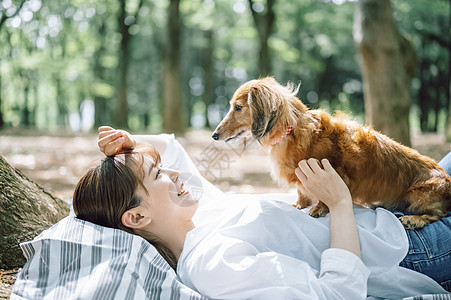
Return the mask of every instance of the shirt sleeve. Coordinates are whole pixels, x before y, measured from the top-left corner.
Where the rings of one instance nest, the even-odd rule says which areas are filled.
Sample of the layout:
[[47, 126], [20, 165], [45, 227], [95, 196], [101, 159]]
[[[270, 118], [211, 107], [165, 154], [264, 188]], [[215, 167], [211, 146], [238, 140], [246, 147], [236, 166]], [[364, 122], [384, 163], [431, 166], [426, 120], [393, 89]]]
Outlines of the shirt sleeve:
[[[322, 253], [320, 274], [319, 277], [322, 281], [327, 282], [328, 287], [332, 290], [339, 290], [341, 293], [349, 295], [354, 295], [352, 299], [365, 299], [367, 295], [367, 281], [371, 271], [367, 268], [359, 257], [349, 251], [342, 249], [332, 248], [326, 250]], [[346, 298], [341, 297], [340, 299], [344, 299]]]
[[166, 148], [165, 152], [161, 156], [163, 167], [168, 168], [175, 169], [181, 172], [191, 173], [197, 176], [201, 176], [196, 166], [186, 151], [180, 143], [175, 139], [174, 134], [161, 134], [158, 136], [166, 138]]
[[202, 294], [212, 298], [221, 299], [366, 299], [367, 293], [367, 280], [370, 272], [360, 259], [350, 252], [340, 249], [328, 249], [322, 253], [321, 269], [317, 271], [304, 261], [288, 256], [273, 252], [259, 252], [253, 245], [240, 241], [228, 241], [225, 247], [219, 247], [193, 264], [191, 270], [186, 270], [192, 285]]

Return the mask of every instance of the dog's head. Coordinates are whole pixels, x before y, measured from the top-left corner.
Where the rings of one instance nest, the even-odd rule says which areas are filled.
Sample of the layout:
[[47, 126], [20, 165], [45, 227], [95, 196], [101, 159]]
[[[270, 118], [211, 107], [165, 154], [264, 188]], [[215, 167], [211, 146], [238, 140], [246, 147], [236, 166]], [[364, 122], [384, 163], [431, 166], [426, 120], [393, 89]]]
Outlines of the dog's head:
[[284, 86], [280, 85], [274, 78], [270, 77], [260, 79], [252, 80], [239, 87], [230, 101], [230, 109], [228, 113], [215, 130], [212, 136], [214, 140], [225, 140], [226, 142], [236, 139], [247, 138], [252, 137], [260, 141], [264, 138], [270, 138], [271, 133], [277, 133], [280, 131], [285, 131], [286, 126], [290, 126], [295, 127], [299, 116], [307, 110], [306, 106], [296, 97], [299, 88], [291, 84]]

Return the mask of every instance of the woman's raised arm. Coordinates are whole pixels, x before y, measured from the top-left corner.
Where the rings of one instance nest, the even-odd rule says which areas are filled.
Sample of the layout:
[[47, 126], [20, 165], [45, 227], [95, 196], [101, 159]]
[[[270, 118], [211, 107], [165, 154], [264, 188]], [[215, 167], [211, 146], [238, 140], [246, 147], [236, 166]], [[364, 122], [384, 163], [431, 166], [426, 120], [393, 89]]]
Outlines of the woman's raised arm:
[[320, 164], [317, 159], [310, 159], [301, 161], [295, 171], [296, 175], [313, 198], [320, 200], [328, 206], [330, 213], [330, 248], [340, 248], [351, 252], [360, 257], [360, 247], [358, 234], [353, 211], [352, 200], [350, 192], [348, 188], [340, 176], [332, 167], [327, 159], [323, 159]]

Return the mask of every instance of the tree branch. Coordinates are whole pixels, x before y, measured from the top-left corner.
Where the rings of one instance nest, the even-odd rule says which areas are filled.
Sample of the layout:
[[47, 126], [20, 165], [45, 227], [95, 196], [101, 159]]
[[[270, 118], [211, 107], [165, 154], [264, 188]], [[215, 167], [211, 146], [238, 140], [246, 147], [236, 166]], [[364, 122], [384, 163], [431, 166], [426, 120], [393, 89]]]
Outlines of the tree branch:
[[261, 26], [261, 17], [252, 7], [254, 3], [254, 1], [252, 0], [248, 0], [250, 7], [251, 12], [256, 26], [258, 32], [260, 36], [263, 36], [263, 34]]
[[138, 20], [139, 12], [143, 5], [143, 0], [140, 0], [138, 6], [137, 10], [136, 11], [134, 16], [135, 22], [136, 25], [138, 22]]
[[19, 13], [26, 1], [27, 0], [22, 0], [22, 1], [19, 7], [13, 15], [9, 16], [6, 15], [6, 13], [3, 14], [0, 20], [0, 32], [2, 28], [2, 27], [8, 18], [14, 17]]
[[449, 47], [450, 41], [449, 41], [441, 36], [435, 33], [430, 32], [426, 32], [422, 34], [424, 37], [436, 42], [442, 47], [447, 48]]

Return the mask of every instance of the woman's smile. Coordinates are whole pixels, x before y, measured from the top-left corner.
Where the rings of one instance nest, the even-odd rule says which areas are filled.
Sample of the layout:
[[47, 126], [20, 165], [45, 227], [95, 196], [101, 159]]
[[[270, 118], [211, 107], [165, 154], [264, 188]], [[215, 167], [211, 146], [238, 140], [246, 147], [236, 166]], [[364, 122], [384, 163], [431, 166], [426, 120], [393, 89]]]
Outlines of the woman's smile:
[[183, 189], [184, 185], [184, 183], [182, 183], [180, 187], [180, 192], [178, 194], [179, 197], [182, 196], [189, 194], [189, 191], [187, 191]]
[[[194, 199], [192, 193], [190, 193], [189, 187], [185, 186], [185, 184], [183, 183], [179, 184], [178, 179], [175, 183], [175, 191], [170, 191], [170, 197], [173, 201], [176, 204], [184, 207], [193, 205], [193, 204], [198, 202], [198, 199]], [[175, 198], [174, 194], [176, 194]]]

